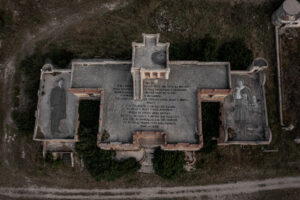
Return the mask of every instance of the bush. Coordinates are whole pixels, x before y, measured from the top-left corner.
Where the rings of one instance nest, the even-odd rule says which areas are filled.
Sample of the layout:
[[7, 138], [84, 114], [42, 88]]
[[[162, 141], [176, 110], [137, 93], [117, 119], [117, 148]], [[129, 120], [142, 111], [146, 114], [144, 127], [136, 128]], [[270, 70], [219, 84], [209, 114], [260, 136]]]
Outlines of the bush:
[[208, 34], [207, 34], [202, 38], [201, 38], [193, 40], [184, 41], [179, 43], [172, 43], [170, 47], [170, 59], [173, 60], [191, 60], [210, 61], [216, 61], [217, 59], [217, 50], [218, 46], [217, 44], [217, 40], [213, 38]]
[[187, 40], [170, 44], [170, 60], [188, 60], [211, 61], [230, 61], [232, 70], [245, 70], [252, 63], [253, 59], [253, 55], [252, 51], [248, 49], [243, 39], [238, 39], [224, 43], [221, 47], [218, 48], [218, 43], [216, 39], [212, 37], [208, 34], [207, 34], [202, 38], [194, 40]]
[[11, 23], [12, 21], [12, 17], [11, 13], [9, 13], [5, 11], [1, 10], [0, 13], [0, 29], [5, 27], [7, 25]]
[[218, 52], [218, 56], [219, 60], [225, 61], [229, 61], [231, 64], [231, 69], [236, 70], [245, 70], [252, 63], [253, 59], [253, 55], [252, 51], [248, 49], [243, 39], [238, 39], [228, 42], [224, 43], [219, 49]]
[[191, 53], [190, 42], [186, 42], [182, 41], [180, 43], [176, 43], [176, 42], [171, 44], [170, 47], [169, 52], [170, 60], [189, 60], [190, 58]]
[[84, 161], [90, 174], [98, 181], [102, 179], [109, 180], [113, 180], [127, 174], [134, 173], [140, 168], [140, 164], [133, 158], [126, 159], [122, 161], [115, 160], [115, 151], [111, 150], [102, 150], [97, 147], [98, 120], [99, 116], [99, 101], [81, 100], [79, 107], [79, 118], [80, 124], [78, 133], [79, 137], [79, 141], [76, 145], [76, 150], [79, 155]]
[[191, 43], [191, 54], [192, 54], [190, 58], [194, 60], [207, 61], [216, 61], [217, 59], [217, 40], [213, 38], [208, 34], [206, 34], [203, 38], [196, 40]]
[[18, 130], [23, 133], [28, 134], [26, 133], [31, 133], [34, 129], [35, 121], [34, 110], [30, 111], [32, 112], [24, 111], [20, 111], [14, 110], [12, 113], [12, 118], [14, 121]]
[[155, 150], [153, 159], [152, 160], [153, 165], [155, 173], [163, 178], [168, 179], [173, 179], [177, 177], [178, 175], [184, 171], [185, 160], [184, 159], [185, 157], [184, 152], [180, 151], [164, 151], [159, 148]]
[[13, 99], [14, 107], [19, 107], [19, 101], [18, 96], [20, 92], [20, 86], [21, 74], [24, 74], [26, 80], [24, 86], [24, 94], [28, 100], [28, 104], [26, 105], [25, 109], [19, 110], [14, 110], [12, 113], [12, 118], [14, 121], [18, 130], [23, 133], [31, 133], [34, 131], [35, 119], [35, 112], [37, 105], [38, 98], [37, 93], [39, 86], [40, 74], [40, 70], [43, 65], [45, 60], [45, 56], [40, 53], [37, 49], [32, 55], [26, 57], [22, 61], [18, 63], [14, 83]]
[[59, 68], [66, 68], [72, 59], [74, 55], [73, 54], [73, 53], [68, 51], [64, 49], [51, 48], [49, 52], [46, 55], [52, 62], [55, 65]]
[[45, 162], [47, 166], [53, 169], [55, 169], [59, 168], [64, 164], [62, 159], [58, 159], [54, 160], [52, 153], [48, 152], [47, 151], [45, 158]]

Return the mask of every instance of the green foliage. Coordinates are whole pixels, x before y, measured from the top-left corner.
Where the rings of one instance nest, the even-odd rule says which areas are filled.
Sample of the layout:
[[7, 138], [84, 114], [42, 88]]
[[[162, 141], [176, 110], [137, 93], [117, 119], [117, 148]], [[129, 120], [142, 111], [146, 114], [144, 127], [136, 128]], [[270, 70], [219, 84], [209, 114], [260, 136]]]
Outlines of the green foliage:
[[45, 162], [48, 168], [49, 167], [53, 169], [56, 169], [61, 167], [63, 164], [63, 160], [59, 159], [54, 160], [52, 153], [48, 152], [47, 151], [45, 158]]
[[248, 49], [244, 41], [240, 39], [236, 39], [225, 43], [218, 48], [218, 43], [216, 39], [212, 37], [207, 33], [203, 38], [187, 41], [182, 41], [175, 43], [170, 44], [170, 60], [189, 60], [212, 61], [230, 61], [232, 70], [245, 70], [252, 63], [253, 59], [253, 55], [252, 51]]
[[37, 50], [31, 55], [26, 57], [22, 61], [18, 63], [17, 70], [15, 75], [13, 95], [13, 101], [14, 107], [19, 107], [19, 100], [18, 96], [20, 92], [20, 80], [21, 74], [24, 74], [26, 79], [24, 86], [24, 94], [28, 101], [28, 104], [25, 109], [19, 110], [14, 110], [12, 113], [12, 117], [19, 131], [26, 134], [32, 133], [34, 129], [35, 119], [35, 112], [37, 104], [37, 93], [39, 86], [40, 74], [40, 70], [43, 65], [45, 60], [45, 56], [41, 54], [39, 50]]
[[209, 153], [213, 151], [217, 146], [217, 142], [212, 140], [212, 137], [218, 138], [219, 136], [219, 127], [221, 122], [220, 122], [219, 118], [220, 114], [219, 110], [221, 105], [217, 102], [202, 102], [201, 106], [202, 112], [202, 129], [204, 141], [204, 146], [201, 150], [201, 152]]
[[245, 70], [252, 63], [253, 59], [253, 54], [251, 50], [247, 48], [246, 44], [245, 44], [244, 40], [240, 39], [235, 40], [224, 43], [219, 49], [218, 52], [218, 56], [219, 60], [225, 61], [229, 61], [231, 64], [231, 69], [236, 70]]
[[18, 67], [25, 76], [26, 77], [26, 81], [24, 87], [24, 92], [26, 96], [30, 101], [31, 105], [31, 110], [33, 106], [35, 111], [35, 109], [37, 104], [37, 92], [39, 87], [40, 75], [40, 71], [45, 61], [45, 56], [41, 54], [40, 50], [36, 50], [33, 55], [28, 56], [23, 60], [20, 63]]
[[0, 29], [5, 27], [5, 26], [10, 24], [12, 21], [12, 17], [11, 13], [9, 13], [5, 11], [1, 10], [0, 13]]
[[185, 162], [184, 158], [185, 158], [184, 152], [180, 151], [164, 151], [159, 148], [155, 150], [153, 159], [152, 160], [153, 166], [156, 174], [166, 179], [173, 179], [177, 177], [178, 175], [184, 171], [184, 166]]
[[101, 141], [103, 141], [103, 142], [109, 139], [110, 135], [108, 131], [106, 130], [104, 130], [102, 136]]
[[18, 96], [20, 92], [20, 88], [18, 84], [16, 85], [14, 85], [13, 92], [13, 105], [14, 107], [18, 107], [19, 105], [19, 97]]
[[187, 41], [181, 41], [176, 43], [172, 43], [170, 47], [170, 59], [173, 60], [190, 60], [211, 61], [216, 61], [217, 59], [217, 40], [209, 35], [210, 34], [206, 34], [203, 38]]
[[68, 51], [64, 49], [51, 48], [49, 52], [46, 55], [52, 62], [55, 65], [59, 68], [66, 68], [68, 64], [69, 64], [73, 57], [74, 56], [73, 53]]
[[190, 42], [180, 41], [182, 42], [175, 42], [170, 45], [169, 53], [170, 59], [171, 60], [189, 60], [190, 58], [191, 53]]
[[85, 163], [90, 174], [98, 181], [102, 179], [109, 180], [113, 180], [127, 174], [134, 173], [140, 168], [140, 164], [136, 160], [135, 158], [130, 158], [125, 160], [119, 161], [115, 160], [115, 151], [109, 150], [102, 150], [97, 147], [98, 120], [99, 116], [99, 101], [81, 100], [79, 108], [79, 115], [80, 125], [78, 133], [80, 142], [76, 143], [76, 149], [77, 153], [81, 156]]
[[216, 61], [217, 59], [217, 40], [213, 38], [208, 34], [206, 34], [203, 38], [193, 41], [191, 47], [191, 59], [194, 59], [202, 61]]
[[25, 111], [22, 111], [14, 110], [11, 116], [14, 121], [16, 125], [17, 129], [23, 133], [27, 134], [32, 132], [34, 129], [35, 122], [34, 111], [33, 113]]

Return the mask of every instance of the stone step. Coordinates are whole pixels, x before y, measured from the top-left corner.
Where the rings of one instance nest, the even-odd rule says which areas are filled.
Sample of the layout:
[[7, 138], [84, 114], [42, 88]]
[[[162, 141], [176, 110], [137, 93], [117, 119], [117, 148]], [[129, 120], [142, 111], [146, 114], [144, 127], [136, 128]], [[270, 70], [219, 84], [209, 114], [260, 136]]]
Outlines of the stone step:
[[145, 158], [143, 162], [141, 164], [141, 170], [140, 168], [139, 172], [146, 173], [154, 173], [152, 162], [152, 161], [154, 150], [153, 148], [146, 148], [144, 149], [145, 153]]
[[154, 173], [154, 170], [152, 165], [142, 165], [139, 171], [139, 172], [144, 173]]
[[153, 154], [155, 150], [154, 148], [144, 148], [144, 150], [146, 153]]

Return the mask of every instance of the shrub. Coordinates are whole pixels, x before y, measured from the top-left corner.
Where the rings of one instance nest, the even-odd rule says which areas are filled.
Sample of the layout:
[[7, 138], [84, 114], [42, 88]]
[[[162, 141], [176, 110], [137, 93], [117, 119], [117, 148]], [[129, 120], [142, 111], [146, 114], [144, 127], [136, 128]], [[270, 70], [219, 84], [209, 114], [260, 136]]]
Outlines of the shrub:
[[84, 161], [90, 174], [98, 181], [102, 179], [109, 180], [113, 180], [127, 174], [136, 172], [140, 168], [140, 164], [133, 158], [126, 159], [121, 161], [115, 160], [115, 151], [111, 150], [102, 150], [97, 147], [98, 120], [99, 116], [99, 101], [81, 100], [79, 107], [79, 116], [80, 124], [78, 133], [79, 137], [79, 141], [76, 145], [76, 150], [79, 155]]
[[191, 53], [190, 42], [186, 42], [182, 41], [180, 43], [178, 42], [172, 43], [170, 46], [169, 52], [170, 60], [189, 60], [190, 58]]
[[159, 148], [155, 150], [153, 159], [152, 160], [155, 173], [163, 178], [168, 179], [173, 179], [177, 177], [178, 175], [184, 171], [185, 160], [184, 159], [185, 157], [184, 152], [180, 151], [164, 151]]
[[12, 17], [11, 13], [10, 13], [6, 11], [1, 10], [0, 13], [0, 29], [5, 27], [7, 25], [11, 23], [12, 21]]
[[15, 85], [13, 89], [13, 107], [18, 107], [19, 105], [19, 97], [18, 96], [20, 92], [20, 88], [19, 85]]
[[53, 169], [55, 169], [59, 168], [63, 165], [63, 161], [62, 159], [58, 159], [54, 160], [52, 153], [48, 152], [47, 151], [45, 158], [45, 162], [47, 166]]
[[190, 58], [194, 60], [207, 61], [216, 61], [217, 59], [217, 40], [213, 38], [208, 34], [206, 34], [203, 38], [196, 40], [191, 43], [191, 54], [192, 54]]
[[65, 49], [51, 48], [49, 52], [46, 55], [52, 62], [55, 65], [59, 68], [66, 68], [70, 62], [74, 55], [73, 54], [73, 53], [66, 50]]
[[26, 133], [31, 133], [34, 129], [35, 121], [34, 110], [30, 112], [26, 111], [20, 111], [14, 110], [12, 113], [12, 118], [14, 121], [18, 130], [23, 133], [28, 134]]
[[34, 53], [31, 55], [26, 57], [22, 60], [18, 66], [20, 70], [24, 73], [24, 75], [30, 79], [39, 79], [40, 74], [40, 70], [43, 65], [45, 61], [46, 56], [42, 54], [39, 49], [36, 49]]
[[217, 60], [217, 40], [213, 38], [208, 34], [207, 34], [202, 38], [201, 38], [193, 40], [182, 41], [179, 43], [172, 43], [170, 47], [170, 59], [173, 60], [192, 60], [209, 61], [213, 61]]
[[244, 40], [240, 39], [237, 39], [232, 41], [224, 43], [219, 49], [218, 52], [218, 56], [219, 60], [225, 61], [229, 61], [231, 64], [231, 68], [234, 70], [245, 70], [252, 63], [253, 59], [253, 54], [251, 50], [247, 48], [246, 44], [245, 44]]
[[26, 80], [24, 86], [24, 93], [28, 101], [25, 109], [19, 110], [14, 110], [12, 113], [12, 118], [14, 121], [18, 130], [23, 133], [31, 133], [34, 131], [35, 119], [35, 112], [37, 104], [37, 93], [39, 86], [40, 74], [40, 70], [43, 65], [45, 60], [45, 56], [40, 53], [37, 49], [32, 55], [26, 57], [22, 61], [18, 63], [17, 67], [17, 71], [15, 75], [13, 98], [14, 107], [19, 107], [19, 101], [18, 96], [20, 92], [20, 73], [24, 74]]

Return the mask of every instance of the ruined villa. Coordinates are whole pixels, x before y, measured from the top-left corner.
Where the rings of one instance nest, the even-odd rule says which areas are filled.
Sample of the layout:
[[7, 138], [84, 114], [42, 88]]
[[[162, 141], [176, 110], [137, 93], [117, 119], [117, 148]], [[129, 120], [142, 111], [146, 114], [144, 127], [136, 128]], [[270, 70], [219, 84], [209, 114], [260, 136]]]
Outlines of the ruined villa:
[[[256, 58], [247, 70], [239, 71], [231, 70], [230, 62], [177, 61], [169, 60], [169, 44], [159, 41], [159, 34], [143, 34], [141, 43], [132, 42], [132, 60], [86, 59], [74, 59], [71, 63], [71, 68], [67, 69], [56, 68], [50, 63], [44, 65], [41, 71], [38, 106], [36, 113], [36, 122], [33, 140], [43, 142], [43, 153], [52, 152], [60, 154], [69, 153], [73, 156], [75, 144], [78, 140], [77, 130], [80, 123], [78, 109], [80, 99], [100, 100], [97, 147], [106, 150], [112, 149], [121, 152], [135, 152], [148, 147], [160, 147], [164, 150], [177, 150], [189, 152], [200, 150], [204, 145], [205, 132], [202, 126], [203, 117], [202, 108], [202, 103], [217, 102], [220, 106], [218, 118], [220, 122], [218, 137], [214, 138], [219, 145], [254, 145], [267, 144], [271, 143], [272, 135], [268, 123], [267, 111], [264, 86], [265, 82], [265, 69], [269, 66], [264, 58]], [[294, 18], [286, 13], [295, 11], [285, 2], [273, 15], [273, 23], [280, 23], [286, 26], [299, 26], [299, 13]], [[103, 133], [110, 135], [105, 141], [101, 140]], [[284, 23], [288, 18], [283, 16], [289, 16], [291, 21]], [[288, 2], [297, 0], [286, 0]]]
[[[169, 61], [169, 43], [160, 43], [158, 34], [143, 34], [143, 43], [132, 43], [132, 61], [121, 61], [100, 59], [72, 60], [72, 69], [56, 69], [50, 64], [46, 64], [42, 69], [34, 140], [42, 141], [44, 145], [44, 151], [70, 152], [74, 151], [74, 143], [78, 141], [77, 132], [79, 122], [78, 117], [78, 102], [82, 99], [100, 99], [99, 128], [97, 146], [107, 150], [112, 149], [120, 151], [138, 151], [145, 145], [155, 145], [167, 150], [197, 151], [203, 147], [205, 134], [202, 129], [202, 114], [201, 106], [203, 102], [220, 102], [219, 119], [221, 123], [217, 140], [219, 145], [238, 144], [268, 144], [272, 138], [268, 123], [264, 89], [265, 79], [264, 70], [267, 66], [267, 62], [263, 59], [255, 59], [246, 71], [231, 71], [229, 62]], [[109, 133], [109, 137], [106, 142], [101, 141], [101, 135], [105, 132]]]

